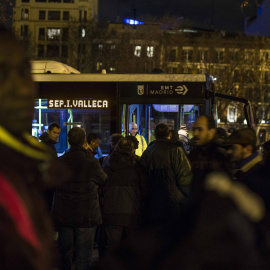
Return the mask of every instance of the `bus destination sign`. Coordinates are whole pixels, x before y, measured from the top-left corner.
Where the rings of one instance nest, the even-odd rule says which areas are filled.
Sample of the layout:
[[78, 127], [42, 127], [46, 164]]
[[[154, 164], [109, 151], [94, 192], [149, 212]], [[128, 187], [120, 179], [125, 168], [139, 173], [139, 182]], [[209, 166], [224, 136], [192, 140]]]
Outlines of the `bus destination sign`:
[[152, 83], [122, 83], [119, 87], [120, 92], [119, 96], [123, 98], [137, 97], [148, 98], [172, 98], [170, 97], [177, 98], [181, 97], [184, 98], [204, 98], [204, 89], [202, 83], [198, 82], [170, 83], [166, 82], [162, 83], [150, 82]]
[[85, 99], [49, 99], [48, 102], [48, 108], [71, 109], [69, 108], [80, 109], [107, 109], [109, 104], [108, 100], [103, 100]]

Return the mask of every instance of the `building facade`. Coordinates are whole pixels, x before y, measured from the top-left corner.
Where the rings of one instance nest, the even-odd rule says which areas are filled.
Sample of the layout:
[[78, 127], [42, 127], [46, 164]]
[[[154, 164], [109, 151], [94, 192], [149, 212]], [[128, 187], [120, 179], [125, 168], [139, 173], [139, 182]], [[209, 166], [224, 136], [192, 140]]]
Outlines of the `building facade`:
[[[17, 0], [13, 12], [13, 27], [16, 35], [26, 42], [29, 47], [30, 52], [29, 52], [32, 59], [54, 59], [68, 64], [72, 63], [72, 51], [73, 49], [70, 44], [70, 39], [73, 39], [71, 31], [73, 25], [79, 24], [85, 21], [96, 20], [98, 16], [98, 0]], [[81, 30], [82, 37], [84, 34], [83, 30]]]

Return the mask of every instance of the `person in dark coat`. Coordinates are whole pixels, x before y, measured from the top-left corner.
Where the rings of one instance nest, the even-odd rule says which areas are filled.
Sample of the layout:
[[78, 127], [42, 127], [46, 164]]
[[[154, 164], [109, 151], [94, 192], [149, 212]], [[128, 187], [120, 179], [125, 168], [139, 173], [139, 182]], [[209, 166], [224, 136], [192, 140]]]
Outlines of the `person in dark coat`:
[[[39, 138], [42, 141], [40, 142], [46, 144], [51, 151], [52, 154], [54, 158], [57, 158], [57, 151], [54, 145], [58, 143], [58, 139], [60, 135], [61, 129], [60, 125], [57, 123], [53, 123], [49, 125], [48, 130], [48, 131], [43, 133]], [[45, 189], [44, 193], [48, 209], [51, 210], [53, 199], [55, 191], [55, 185], [54, 185], [50, 188]]]
[[55, 195], [52, 211], [52, 216], [58, 231], [59, 237], [59, 247], [62, 260], [62, 269], [71, 269], [72, 261], [73, 249], [75, 249], [76, 270], [89, 269], [93, 246], [96, 226], [102, 222], [100, 210], [99, 201], [97, 190], [97, 185], [103, 185], [107, 177], [102, 169], [98, 161], [83, 147], [85, 140], [85, 132], [82, 128], [74, 127], [68, 132], [68, 139], [71, 146], [69, 151], [59, 158], [68, 165], [72, 172], [72, 177], [67, 181], [57, 188]]
[[29, 130], [31, 132], [34, 107], [35, 87], [31, 78], [30, 65], [24, 50], [12, 34], [5, 29], [0, 27], [0, 102], [0, 220], [0, 269], [5, 270], [16, 270], [20, 269], [39, 270], [53, 270], [53, 227], [41, 191], [45, 187], [60, 177], [65, 178], [65, 168], [59, 172], [60, 163], [53, 159], [46, 147], [30, 137]]
[[204, 182], [206, 177], [209, 173], [217, 171], [227, 173], [231, 178], [232, 174], [232, 164], [228, 158], [226, 150], [220, 146], [220, 142], [216, 140], [216, 124], [212, 116], [203, 115], [196, 119], [193, 128], [193, 146], [191, 151], [188, 156], [191, 163], [193, 173], [193, 177], [190, 195], [189, 198], [193, 200], [202, 195]]
[[111, 146], [109, 152], [110, 153], [106, 156], [101, 157], [99, 160], [99, 161], [101, 165], [105, 164], [109, 157], [111, 155], [120, 139], [124, 138], [125, 137], [121, 134], [119, 133], [115, 133], [110, 136], [110, 142]]
[[120, 246], [122, 239], [126, 237], [131, 237], [138, 228], [141, 220], [142, 206], [142, 202], [145, 195], [146, 181], [146, 174], [143, 168], [139, 163], [135, 156], [135, 148], [133, 142], [128, 138], [122, 138], [119, 142], [103, 167], [108, 176], [108, 180], [103, 188], [103, 222], [105, 226], [109, 251], [113, 250]]
[[147, 189], [147, 194], [145, 200], [145, 222], [151, 225], [157, 225], [160, 223], [166, 222], [180, 218], [182, 213], [191, 182], [192, 176], [191, 167], [183, 148], [178, 146], [169, 139], [169, 127], [165, 124], [157, 124], [155, 131], [156, 140], [150, 143], [148, 147], [144, 152], [140, 160], [141, 163], [147, 171], [148, 178]]
[[47, 132], [44, 132], [39, 138], [43, 144], [44, 143], [51, 149], [52, 153], [56, 158], [57, 156], [57, 151], [54, 145], [58, 143], [58, 139], [60, 135], [61, 131], [61, 128], [59, 124], [57, 123], [53, 123], [49, 125]]
[[91, 154], [93, 156], [95, 156], [97, 154], [97, 150], [99, 146], [99, 139], [97, 134], [93, 133], [89, 133], [87, 136], [88, 150]]

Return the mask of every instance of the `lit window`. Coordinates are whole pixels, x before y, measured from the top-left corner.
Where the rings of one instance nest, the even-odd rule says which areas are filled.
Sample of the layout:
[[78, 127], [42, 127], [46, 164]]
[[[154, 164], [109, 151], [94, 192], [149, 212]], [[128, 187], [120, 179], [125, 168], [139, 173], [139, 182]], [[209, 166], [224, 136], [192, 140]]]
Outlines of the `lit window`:
[[60, 28], [49, 28], [47, 32], [47, 34], [48, 40], [59, 40], [60, 38]]
[[21, 19], [26, 20], [30, 19], [29, 18], [29, 10], [27, 9], [22, 9], [21, 12]]
[[154, 47], [152, 46], [147, 46], [147, 56], [149, 57], [153, 57], [154, 55]]
[[81, 36], [83, 39], [86, 35], [86, 29], [84, 28], [82, 28], [81, 32]]
[[101, 56], [103, 52], [103, 44], [98, 44], [98, 51]]
[[115, 71], [115, 67], [110, 67], [110, 71], [113, 72]]
[[138, 57], [142, 56], [141, 55], [141, 46], [135, 46], [134, 55]]

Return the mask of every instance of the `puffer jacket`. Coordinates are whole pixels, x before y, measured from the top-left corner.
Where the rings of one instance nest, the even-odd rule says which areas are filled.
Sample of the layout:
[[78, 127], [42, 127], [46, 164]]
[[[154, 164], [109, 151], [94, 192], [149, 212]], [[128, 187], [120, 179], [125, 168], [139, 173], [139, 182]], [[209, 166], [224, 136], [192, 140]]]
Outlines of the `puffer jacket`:
[[190, 164], [182, 147], [181, 147], [167, 139], [159, 139], [150, 143], [150, 144], [141, 157], [140, 161], [147, 171], [148, 177], [147, 193], [145, 201], [145, 205], [146, 211], [145, 215], [146, 220], [152, 221], [165, 220], [174, 220], [180, 218], [185, 203], [192, 177], [191, 168]]
[[86, 149], [81, 146], [75, 147], [73, 145], [67, 153], [59, 158], [64, 161], [72, 171], [72, 177], [62, 185], [58, 187], [55, 194], [52, 212], [53, 220], [57, 226], [79, 228], [86, 228], [100, 224], [102, 223], [97, 189], [97, 185], [103, 185], [107, 177], [107, 176], [102, 169], [97, 159], [91, 156]]
[[115, 150], [108, 158], [103, 167], [108, 176], [108, 178], [103, 189], [103, 223], [109, 225], [134, 226], [139, 225], [142, 208], [142, 202], [145, 192], [147, 177], [142, 165], [133, 157]]

